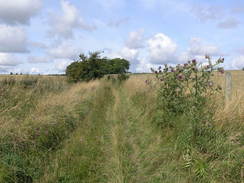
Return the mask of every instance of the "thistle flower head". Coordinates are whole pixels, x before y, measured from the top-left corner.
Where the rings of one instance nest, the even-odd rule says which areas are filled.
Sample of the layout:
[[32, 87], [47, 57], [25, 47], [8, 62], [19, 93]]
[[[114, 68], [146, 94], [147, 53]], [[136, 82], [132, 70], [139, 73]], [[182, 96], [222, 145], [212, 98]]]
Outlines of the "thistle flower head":
[[222, 75], [224, 73], [224, 69], [222, 68], [218, 68], [218, 70]]
[[205, 59], [206, 59], [210, 60], [210, 56], [209, 55], [205, 55]]
[[183, 80], [185, 78], [183, 74], [178, 74], [177, 77], [178, 80]]

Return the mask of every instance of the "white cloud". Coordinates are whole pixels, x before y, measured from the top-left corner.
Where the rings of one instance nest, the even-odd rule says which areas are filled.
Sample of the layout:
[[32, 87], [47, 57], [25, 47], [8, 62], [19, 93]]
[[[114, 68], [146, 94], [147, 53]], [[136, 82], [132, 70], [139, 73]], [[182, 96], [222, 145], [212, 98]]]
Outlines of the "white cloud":
[[0, 22], [9, 24], [13, 25], [14, 24], [28, 24], [32, 16], [36, 15], [41, 8], [42, 4], [42, 0], [0, 0]]
[[150, 63], [148, 59], [144, 58], [143, 58], [141, 59], [140, 60], [140, 61], [135, 70], [136, 72], [141, 73], [146, 72], [150, 72], [151, 68], [156, 68], [156, 64], [154, 64]]
[[66, 67], [73, 61], [66, 59], [59, 59], [55, 61], [55, 70], [56, 70], [60, 73], [61, 73], [65, 72]]
[[29, 56], [28, 58], [28, 62], [31, 63], [48, 63], [48, 62], [52, 61], [52, 58], [51, 58], [47, 56]]
[[196, 17], [197, 18], [202, 22], [206, 22], [210, 20], [216, 20], [222, 18], [224, 14], [223, 9], [220, 7], [210, 6], [196, 5], [198, 6], [193, 6], [192, 8], [192, 12]]
[[40, 72], [39, 68], [33, 67], [30, 69], [30, 73], [33, 74], [39, 74]]
[[0, 52], [28, 52], [27, 47], [27, 37], [25, 32], [23, 28], [17, 27], [8, 26], [4, 25], [0, 25]]
[[236, 69], [240, 69], [244, 68], [244, 55], [239, 55], [241, 56], [238, 56], [234, 58], [233, 59], [231, 62], [231, 64], [232, 68]]
[[138, 0], [140, 4], [141, 2], [142, 4], [145, 8], [151, 9], [155, 7], [156, 5], [156, 3], [157, 5], [159, 1], [157, 0]]
[[137, 30], [139, 31], [131, 32], [130, 31], [129, 36], [126, 42], [126, 46], [129, 48], [134, 49], [143, 48], [145, 46], [144, 43], [145, 42], [144, 37], [144, 31], [142, 30]]
[[111, 11], [111, 9], [113, 9], [122, 8], [125, 4], [125, 0], [96, 0], [97, 4], [98, 4], [103, 8], [107, 10]]
[[151, 63], [159, 64], [170, 63], [174, 63], [177, 61], [175, 57], [176, 55], [177, 46], [170, 37], [169, 37], [162, 33], [157, 33], [159, 34], [155, 34], [152, 38], [148, 40], [148, 46], [149, 59]]
[[64, 38], [71, 38], [73, 37], [74, 29], [80, 29], [88, 31], [92, 31], [96, 29], [96, 27], [92, 25], [87, 24], [79, 15], [77, 8], [72, 4], [69, 2], [65, 0], [61, 0], [62, 14], [63, 15], [50, 15], [54, 17], [50, 19], [50, 27], [51, 29], [49, 31], [50, 36], [56, 36]]
[[240, 23], [239, 21], [232, 17], [230, 18], [228, 18], [222, 21], [218, 24], [218, 27], [224, 29], [229, 29], [237, 27]]
[[203, 40], [197, 37], [192, 37], [194, 38], [191, 38], [190, 42], [190, 46], [188, 50], [189, 54], [192, 56], [202, 56], [207, 55], [214, 56], [218, 56], [222, 55], [218, 47], [214, 45], [205, 43]]
[[120, 52], [121, 57], [126, 59], [130, 61], [133, 61], [137, 59], [138, 57], [139, 51], [136, 49], [131, 49], [127, 47], [124, 47]]
[[222, 55], [218, 47], [212, 44], [207, 43], [200, 38], [196, 37], [190, 40], [188, 48], [182, 49], [178, 49], [178, 45], [168, 36], [163, 33], [158, 33], [147, 39], [134, 39], [136, 33], [135, 31], [133, 37], [130, 32], [128, 40], [135, 40], [134, 42], [138, 42], [135, 44], [140, 46], [141, 42], [147, 43], [142, 46], [144, 47], [138, 46], [134, 46], [128, 45], [128, 41], [124, 45], [121, 50], [116, 52], [110, 51], [109, 57], [119, 57], [127, 59], [131, 62], [131, 71], [142, 72], [150, 72], [150, 68], [156, 68], [160, 65], [167, 64], [176, 65], [174, 64], [185, 63], [192, 59], [197, 59], [198, 61], [203, 63], [206, 62], [205, 55], [207, 54], [211, 56], [222, 56]]
[[5, 66], [3, 67], [8, 66], [15, 66], [19, 64], [20, 64], [20, 62], [18, 58], [10, 54], [2, 53], [0, 53], [0, 66]]
[[61, 59], [74, 59], [78, 57], [81, 52], [82, 51], [78, 48], [72, 45], [72, 44], [68, 42], [64, 42], [55, 47], [49, 49], [48, 51], [48, 55], [54, 58]]
[[123, 18], [115, 20], [111, 20], [107, 25], [111, 27], [115, 27], [118, 28], [120, 26], [129, 22], [129, 18], [128, 17], [124, 17], [126, 18]]

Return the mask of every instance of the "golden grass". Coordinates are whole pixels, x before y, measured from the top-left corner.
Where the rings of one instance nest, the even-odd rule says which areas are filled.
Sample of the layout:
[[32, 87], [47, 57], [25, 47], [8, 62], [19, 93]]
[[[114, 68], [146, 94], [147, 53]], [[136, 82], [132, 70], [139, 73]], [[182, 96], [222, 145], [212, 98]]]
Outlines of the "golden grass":
[[[102, 178], [104, 182], [138, 182], [142, 183], [155, 182], [193, 182], [184, 177], [187, 175], [181, 167], [182, 160], [174, 154], [176, 150], [173, 143], [173, 139], [169, 138], [174, 135], [172, 131], [163, 131], [152, 124], [152, 118], [155, 108], [156, 90], [153, 82], [153, 87], [146, 84], [144, 80], [150, 80], [155, 77], [152, 73], [144, 75], [131, 75], [129, 79], [119, 86], [101, 81], [94, 81], [87, 83], [80, 83], [71, 85], [57, 93], [53, 92], [48, 93], [41, 97], [36, 101], [34, 110], [26, 117], [22, 123], [16, 125], [16, 119], [5, 118], [4, 116], [0, 118], [1, 129], [0, 132], [2, 136], [11, 134], [17, 138], [16, 143], [28, 139], [28, 132], [33, 128], [54, 122], [58, 124], [61, 113], [73, 113], [75, 107], [88, 98], [93, 98], [93, 106], [91, 111], [77, 128], [62, 144], [60, 151], [56, 152], [52, 155], [53, 161], [47, 163], [52, 165], [45, 170], [44, 175], [39, 182], [57, 182], [60, 175], [64, 175], [70, 178], [69, 173], [73, 173], [74, 182], [79, 182], [80, 169], [85, 172], [90, 171], [86, 176], [94, 175]], [[218, 105], [218, 111], [216, 116], [218, 126], [229, 126], [236, 129], [233, 134], [234, 138], [243, 128], [244, 112], [244, 108], [243, 104], [244, 100], [244, 79], [244, 72], [235, 71], [231, 71], [233, 76], [233, 94], [232, 100], [224, 105], [223, 94], [215, 100]], [[216, 74], [215, 80], [224, 87], [224, 75]], [[101, 95], [102, 92], [106, 93], [105, 86], [111, 89], [111, 93]], [[40, 76], [40, 80], [53, 79], [53, 77], [48, 77]], [[95, 182], [96, 178], [90, 177], [87, 182]], [[22, 80], [22, 76], [11, 76]], [[65, 78], [61, 77], [56, 79], [65, 80]], [[57, 107], [63, 110], [56, 110]], [[111, 106], [110, 101], [114, 102]]]

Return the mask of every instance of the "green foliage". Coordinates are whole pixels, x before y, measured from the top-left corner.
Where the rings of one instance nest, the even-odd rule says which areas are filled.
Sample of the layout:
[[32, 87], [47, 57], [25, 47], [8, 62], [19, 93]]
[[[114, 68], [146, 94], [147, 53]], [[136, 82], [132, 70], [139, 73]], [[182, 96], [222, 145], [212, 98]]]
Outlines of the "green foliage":
[[[213, 98], [221, 88], [215, 85], [213, 81], [214, 71], [224, 72], [223, 69], [217, 66], [225, 60], [222, 58], [218, 59], [214, 65], [211, 61], [209, 56], [205, 56], [208, 60], [208, 65], [203, 66], [197, 63], [195, 59], [183, 65], [178, 65], [175, 67], [168, 67], [166, 64], [163, 70], [160, 66], [157, 71], [154, 71], [159, 82], [159, 86], [157, 98], [157, 109], [153, 121], [160, 126], [163, 132], [166, 133], [170, 130], [172, 135], [171, 138], [177, 153], [183, 160], [182, 165], [183, 169], [189, 173], [188, 182], [209, 182], [223, 178], [218, 178], [217, 175], [221, 175], [218, 163], [227, 161], [232, 162], [226, 168], [226, 172], [234, 171], [239, 172], [241, 171], [241, 167], [235, 157], [240, 155], [240, 152], [232, 156], [232, 152], [233, 145], [227, 142], [227, 137], [224, 132], [216, 128], [213, 117], [217, 108], [214, 104]], [[240, 180], [240, 175], [237, 173], [236, 177], [226, 174], [224, 178], [228, 181], [233, 182]], [[211, 169], [216, 169], [215, 171], [211, 171]]]
[[202, 109], [202, 106], [206, 104], [210, 96], [212, 96], [217, 91], [221, 89], [221, 87], [215, 85], [211, 78], [213, 75], [213, 71], [217, 70], [223, 72], [223, 68], [215, 68], [225, 60], [221, 58], [214, 64], [213, 64], [208, 56], [206, 57], [209, 63], [205, 66], [198, 64], [196, 60], [189, 61], [189, 62], [183, 65], [178, 65], [175, 67], [169, 67], [167, 64], [163, 69], [159, 66], [158, 71], [152, 71], [156, 73], [157, 78], [160, 82], [160, 86], [158, 98], [158, 102], [160, 103], [163, 110], [169, 113], [181, 114], [185, 112], [195, 112]]
[[84, 81], [88, 81], [93, 79], [102, 78], [104, 75], [109, 74], [122, 74], [127, 72], [129, 68], [129, 63], [127, 60], [118, 58], [113, 59], [109, 59], [104, 57], [101, 57], [99, 52], [90, 53], [88, 57], [83, 54], [80, 55], [80, 59], [79, 60], [72, 63], [66, 68], [66, 74], [69, 80], [69, 81], [73, 82]]

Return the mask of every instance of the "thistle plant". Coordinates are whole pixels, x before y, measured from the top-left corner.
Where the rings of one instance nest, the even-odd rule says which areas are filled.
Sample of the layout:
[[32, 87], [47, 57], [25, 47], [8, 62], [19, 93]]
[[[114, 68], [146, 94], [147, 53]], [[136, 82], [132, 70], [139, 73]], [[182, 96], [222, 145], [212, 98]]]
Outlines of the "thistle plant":
[[[160, 86], [158, 92], [158, 109], [163, 115], [161, 115], [159, 123], [162, 123], [172, 121], [172, 116], [183, 115], [191, 115], [193, 120], [198, 122], [200, 118], [205, 119], [208, 117], [206, 116], [202, 117], [206, 111], [206, 107], [211, 97], [217, 92], [221, 90], [220, 86], [215, 84], [213, 80], [214, 73], [217, 72], [224, 73], [224, 69], [218, 66], [224, 62], [224, 58], [220, 58], [213, 62], [209, 56], [205, 56], [207, 64], [198, 63], [197, 60], [194, 59], [184, 64], [179, 64], [174, 67], [170, 66], [166, 64], [162, 67], [160, 66], [157, 70], [151, 69], [155, 74]], [[212, 111], [208, 110], [207, 113], [212, 113]]]
[[214, 74], [214, 70], [224, 74], [224, 69], [217, 66], [224, 62], [224, 58], [220, 58], [214, 63], [212, 62], [210, 56], [205, 56], [208, 62], [207, 66], [197, 62], [195, 59], [190, 61], [187, 63], [175, 66], [176, 67], [169, 66], [165, 64], [163, 69], [161, 66], [156, 70], [151, 69], [156, 75], [156, 77], [160, 83], [160, 86], [158, 98], [163, 104], [164, 109], [170, 112], [177, 113], [183, 113], [190, 108], [194, 108], [196, 109], [200, 107], [205, 103], [207, 98], [215, 93], [220, 90], [222, 90], [220, 86], [214, 84], [212, 77]]

